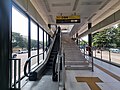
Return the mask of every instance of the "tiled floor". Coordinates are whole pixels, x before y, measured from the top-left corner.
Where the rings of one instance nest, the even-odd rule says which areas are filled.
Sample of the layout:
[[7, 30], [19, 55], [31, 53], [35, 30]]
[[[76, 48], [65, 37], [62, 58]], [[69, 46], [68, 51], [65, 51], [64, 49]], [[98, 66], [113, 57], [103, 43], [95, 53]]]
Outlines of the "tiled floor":
[[[120, 68], [114, 66], [104, 62], [94, 59], [94, 63], [99, 66], [100, 66], [99, 68], [95, 67], [94, 68], [94, 72], [93, 72], [90, 70], [81, 70], [77, 69], [73, 70], [72, 69], [68, 70], [66, 70], [66, 80], [65, 84], [66, 90], [91, 90], [89, 86], [88, 86], [86, 82], [77, 82], [76, 78], [74, 77], [96, 77], [100, 78], [103, 82], [99, 82], [95, 83], [102, 89], [100, 90], [120, 90], [120, 81], [116, 79], [111, 75], [108, 75], [111, 73], [107, 73], [107, 71], [112, 73], [120, 77]], [[73, 42], [69, 36], [70, 35], [64, 34], [63, 33], [62, 41], [63, 47], [66, 55], [65, 60], [66, 61], [80, 61], [80, 60], [82, 57], [84, 61], [84, 58], [81, 52], [79, 51], [78, 50], [77, 45], [76, 47], [74, 42], [73, 44]], [[76, 66], [77, 66], [77, 64], [70, 62], [73, 64]], [[104, 69], [100, 69], [101, 66]], [[88, 57], [87, 59], [89, 59]]]
[[[76, 78], [74, 77], [97, 77], [103, 81], [104, 82], [99, 82], [95, 83], [102, 89], [100, 90], [120, 90], [120, 81], [111, 76], [101, 69], [98, 68], [94, 66], [94, 72], [93, 72], [90, 70], [79, 70], [77, 69], [73, 70], [69, 69], [71, 70], [66, 70], [65, 82], [65, 86], [66, 90], [91, 90], [89, 86], [88, 86], [86, 82], [77, 82]], [[82, 58], [83, 59], [85, 58], [83, 57], [81, 52], [77, 50], [79, 50], [80, 49], [76, 47], [78, 46], [74, 46], [75, 42], [74, 44], [73, 41], [70, 41], [69, 38], [64, 38], [64, 41], [62, 41], [64, 45], [63, 45], [65, 50], [66, 56], [66, 61], [70, 61], [68, 64], [68, 62], [65, 64], [67, 64], [78, 66], [78, 64], [76, 65], [76, 62], [80, 61], [84, 61], [80, 59]], [[58, 86], [58, 84], [51, 81], [50, 76], [46, 76], [48, 77], [42, 77], [44, 78], [40, 81], [35, 82], [31, 82], [27, 83], [27, 85], [21, 90], [57, 90]], [[120, 68], [114, 66], [104, 62], [100, 61], [96, 59], [94, 59], [94, 63], [99, 66], [120, 77]], [[73, 51], [77, 51], [78, 52], [73, 52]], [[72, 50], [71, 48], [72, 46]], [[89, 59], [88, 57], [87, 59]], [[46, 87], [47, 86], [49, 87]]]
[[[93, 72], [89, 70], [66, 70], [66, 90], [91, 90], [87, 84], [88, 83], [82, 82], [76, 82], [78, 81], [74, 78], [77, 77], [98, 77], [104, 82], [102, 83], [96, 83], [101, 89], [102, 90], [120, 90], [120, 81], [117, 80], [104, 72], [99, 69], [95, 67], [94, 68], [94, 72]], [[96, 60], [94, 60], [96, 64], [97, 64], [103, 67], [113, 73], [120, 76], [120, 68], [116, 67], [112, 65], [108, 64], [107, 63]]]
[[53, 82], [52, 79], [51, 75], [46, 75], [42, 77], [41, 80], [35, 81], [30, 81], [20, 90], [57, 90], [58, 88], [58, 83], [57, 82]]

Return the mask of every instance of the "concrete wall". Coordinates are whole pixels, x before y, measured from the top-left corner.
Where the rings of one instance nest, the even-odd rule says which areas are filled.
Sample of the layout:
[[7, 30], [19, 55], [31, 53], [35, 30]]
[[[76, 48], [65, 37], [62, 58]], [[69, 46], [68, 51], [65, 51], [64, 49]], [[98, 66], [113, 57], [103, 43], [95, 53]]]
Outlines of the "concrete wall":
[[97, 31], [105, 28], [113, 24], [120, 22], [120, 10], [118, 10], [118, 11], [108, 17], [94, 26], [90, 29], [78, 36], [80, 37], [84, 36], [92, 32], [96, 32]]

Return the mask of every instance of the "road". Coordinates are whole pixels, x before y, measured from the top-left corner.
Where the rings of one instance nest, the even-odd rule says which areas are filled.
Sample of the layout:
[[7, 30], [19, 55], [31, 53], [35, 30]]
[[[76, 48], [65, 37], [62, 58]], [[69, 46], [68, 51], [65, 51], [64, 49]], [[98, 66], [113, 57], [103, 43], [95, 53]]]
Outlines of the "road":
[[[106, 51], [104, 50], [104, 51], [102, 51], [102, 53], [101, 53], [101, 51], [99, 50], [100, 52], [99, 53], [97, 53], [98, 50], [95, 51], [95, 50], [93, 51], [93, 56], [108, 61], [111, 59], [111, 62], [116, 63], [120, 65], [120, 53], [113, 53], [113, 52], [110, 52], [110, 57], [109, 57], [109, 51]], [[81, 51], [82, 51], [82, 53], [84, 53], [84, 50], [83, 49]], [[85, 51], [87, 55], [88, 54], [88, 51]], [[101, 55], [102, 54], [102, 56]], [[109, 58], [111, 58], [109, 59]]]
[[[23, 70], [24, 72], [24, 67], [25, 63], [28, 58], [28, 53], [20, 53], [22, 54], [17, 54], [16, 58], [19, 59], [21, 59], [21, 66], [20, 64], [21, 68], [21, 77], [24, 75]], [[31, 59], [31, 68], [33, 68], [33, 66], [37, 65], [37, 61], [38, 63], [37, 58], [38, 57], [35, 57]], [[33, 50], [35, 51], [31, 51], [31, 56], [37, 55], [37, 50]], [[39, 57], [39, 63], [43, 61], [43, 55], [42, 53]], [[14, 73], [14, 62], [12, 65], [12, 72]], [[40, 53], [44, 52], [41, 50], [43, 49], [39, 50], [39, 54]], [[16, 71], [18, 68], [18, 63], [16, 66]], [[14, 74], [11, 76], [13, 77]], [[17, 73], [16, 75], [18, 75]], [[18, 72], [18, 71], [17, 70], [17, 72]]]

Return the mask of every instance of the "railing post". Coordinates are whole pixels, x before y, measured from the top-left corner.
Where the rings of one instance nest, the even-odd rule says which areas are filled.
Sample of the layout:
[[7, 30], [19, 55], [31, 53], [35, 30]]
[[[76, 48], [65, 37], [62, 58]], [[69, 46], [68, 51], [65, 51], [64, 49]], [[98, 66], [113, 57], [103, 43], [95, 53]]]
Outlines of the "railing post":
[[12, 68], [13, 63], [12, 65], [12, 60], [10, 58], [9, 62], [10, 60], [10, 87], [9, 85], [10, 89], [12, 85], [12, 74], [13, 76], [12, 72], [13, 66]]
[[60, 70], [59, 72], [60, 68], [60, 62], [59, 58], [61, 58], [57, 55], [58, 67], [57, 71], [58, 73], [58, 78], [57, 76], [58, 82], [58, 90], [59, 90], [59, 88], [60, 76], [59, 77], [60, 73]]
[[63, 70], [62, 68], [63, 72], [62, 70], [63, 74], [62, 72], [63, 85], [63, 90], [65, 90], [65, 53], [63, 53], [62, 59], [62, 63], [63, 65], [62, 66]]
[[[10, 90], [12, 89], [15, 89], [16, 90], [17, 89], [17, 90], [20, 90], [21, 87], [21, 78], [20, 77], [21, 76], [21, 59], [12, 58], [12, 59], [10, 59], [11, 62], [12, 63], [11, 65], [13, 65], [13, 66], [11, 66], [12, 67], [11, 69], [14, 69], [13, 72], [11, 72], [11, 76], [10, 77], [11, 77], [11, 82], [10, 85], [12, 85], [10, 86]], [[12, 75], [14, 75], [13, 78]], [[13, 74], [13, 73], [15, 73]]]
[[16, 60], [14, 60], [14, 87], [16, 90]]
[[109, 62], [111, 62], [111, 54], [109, 49]]
[[84, 59], [85, 57], [85, 44], [84, 46]]
[[101, 60], [102, 58], [102, 48], [101, 50]]
[[91, 51], [92, 59], [92, 72], [94, 72], [94, 68], [93, 57], [93, 51], [91, 47]]
[[96, 47], [95, 49], [95, 58], [96, 56]]
[[22, 88], [21, 87], [20, 77], [21, 75], [21, 59], [19, 59], [18, 64], [18, 89]]

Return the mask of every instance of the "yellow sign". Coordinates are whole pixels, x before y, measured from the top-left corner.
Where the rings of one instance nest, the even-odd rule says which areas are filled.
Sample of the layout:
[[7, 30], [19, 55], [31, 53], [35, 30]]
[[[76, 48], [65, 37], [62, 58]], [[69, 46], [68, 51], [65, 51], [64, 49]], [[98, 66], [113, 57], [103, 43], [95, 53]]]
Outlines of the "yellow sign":
[[74, 16], [76, 15], [72, 16], [56, 16], [57, 21], [58, 20], [65, 19], [80, 19], [80, 16], [78, 15]]
[[80, 16], [78, 15], [75, 15], [71, 16], [56, 16], [56, 23], [80, 23]]

